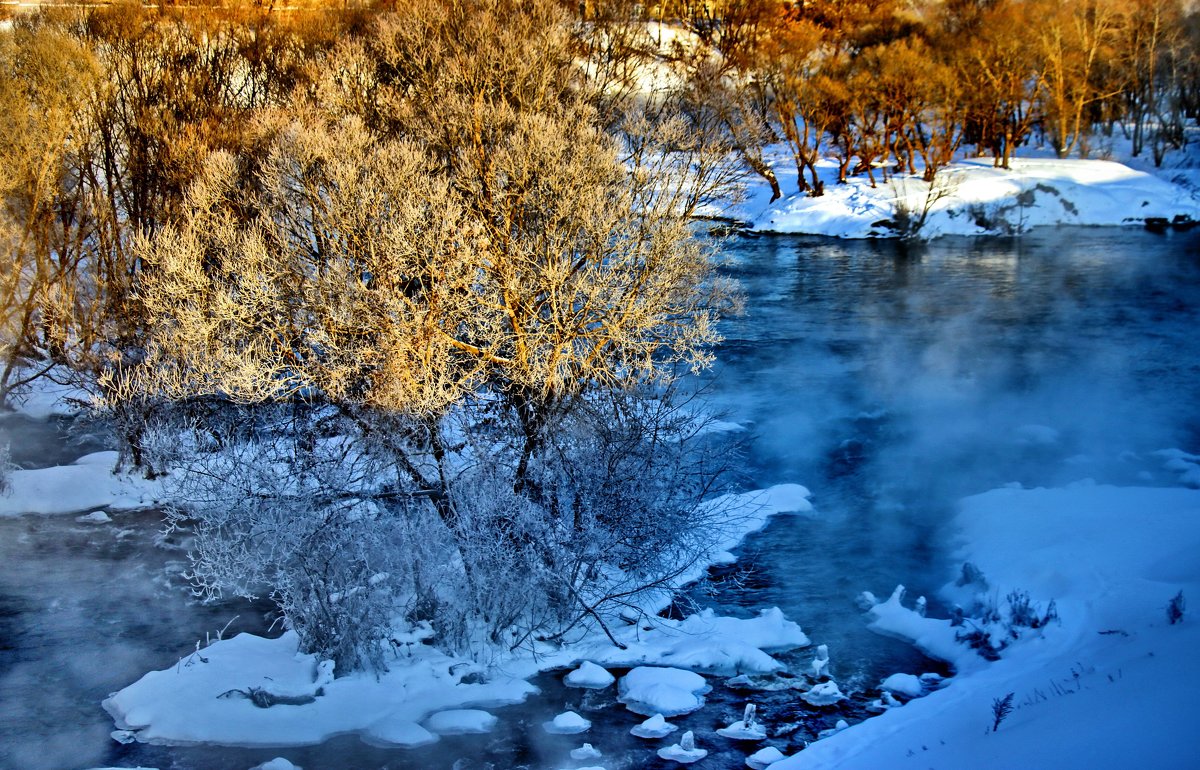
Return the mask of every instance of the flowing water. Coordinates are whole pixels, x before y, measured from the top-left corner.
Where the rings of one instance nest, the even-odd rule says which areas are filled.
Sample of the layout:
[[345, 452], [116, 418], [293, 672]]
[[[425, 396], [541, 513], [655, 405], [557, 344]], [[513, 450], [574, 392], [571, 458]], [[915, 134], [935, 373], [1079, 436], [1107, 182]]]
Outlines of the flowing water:
[[[1091, 478], [1104, 484], [1173, 484], [1176, 480], [1155, 450], [1200, 448], [1200, 236], [1089, 229], [1041, 230], [1017, 240], [944, 240], [925, 246], [788, 237], [733, 239], [724, 246], [728, 271], [745, 287], [747, 314], [728, 323], [706, 396], [745, 430], [747, 485], [801, 482], [813, 490], [814, 516], [779, 516], [740, 549], [741, 562], [696, 597], [726, 613], [747, 615], [777, 605], [818, 643], [829, 644], [835, 675], [843, 688], [865, 694], [887, 673], [936, 670], [936, 665], [900, 642], [869, 633], [853, 599], [863, 589], [886, 595], [898, 582], [931, 599], [955, 567], [949, 523], [957, 498], [1008, 483], [1055, 485]], [[315, 747], [259, 750], [117, 744], [99, 701], [148, 670], [167, 667], [233, 620], [227, 632], [266, 632], [271, 620], [264, 607], [232, 602], [204, 606], [192, 600], [179, 576], [186, 557], [180, 544], [160, 534], [155, 512], [116, 513], [107, 525], [77, 521], [74, 516], [0, 520], [0, 768], [79, 768], [110, 764], [181, 768], [247, 768], [279, 754], [307, 768], [575, 767], [566, 751], [586, 740], [606, 750], [606, 767], [659, 767], [659, 760], [625, 731], [640, 719], [611, 704], [611, 696], [561, 688], [558, 672], [537, 678], [544, 694], [523, 705], [497, 710], [501, 726], [490, 736], [453, 738], [418, 751], [375, 749], [348, 735]], [[60, 463], [101, 447], [103, 436], [66, 432], [67, 423], [39, 424], [11, 417], [0, 423], [0, 438], [23, 467]], [[710, 733], [736, 716], [743, 696], [714, 682], [710, 706], [678, 722], [716, 753], [697, 767], [739, 767], [744, 753]], [[838, 717], [838, 712], [809, 713], [788, 696], [758, 697], [772, 726], [796, 721], [801, 727], [774, 744], [789, 752]], [[596, 722], [587, 736], [545, 736], [539, 723], [570, 707]], [[797, 670], [813, 655], [803, 650], [783, 658]], [[843, 710], [851, 720], [862, 718], [861, 698]]]

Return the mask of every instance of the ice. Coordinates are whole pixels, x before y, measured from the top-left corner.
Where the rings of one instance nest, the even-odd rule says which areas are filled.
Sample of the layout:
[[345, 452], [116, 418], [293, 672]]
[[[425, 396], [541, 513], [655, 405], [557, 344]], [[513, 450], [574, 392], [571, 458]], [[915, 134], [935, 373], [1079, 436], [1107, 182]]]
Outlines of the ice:
[[831, 680], [814, 685], [810, 690], [800, 696], [811, 705], [820, 707], [833, 705], [845, 699], [846, 695], [842, 694], [836, 682]]
[[785, 755], [778, 749], [774, 747], [768, 746], [748, 756], [745, 761], [746, 766], [755, 770], [764, 770], [772, 764], [785, 758]]
[[582, 746], [571, 750], [569, 755], [575, 760], [580, 761], [593, 759], [597, 759], [602, 756], [602, 752], [595, 748], [589, 743], [584, 743]]
[[667, 722], [661, 713], [657, 713], [629, 730], [633, 736], [649, 739], [656, 739], [664, 737], [677, 730], [677, 726]]
[[693, 731], [687, 731], [683, 735], [679, 744], [659, 749], [657, 753], [660, 758], [684, 764], [691, 764], [704, 758], [708, 754], [707, 750], [695, 747]]
[[583, 661], [577, 669], [564, 676], [564, 684], [569, 687], [592, 689], [602, 689], [608, 687], [615, 681], [615, 677], [604, 668], [589, 661]]
[[635, 713], [647, 716], [657, 714], [669, 717], [690, 713], [702, 707], [706, 701], [701, 695], [710, 689], [703, 677], [690, 671], [666, 667], [638, 667], [633, 669], [621, 679], [618, 688], [619, 700]]
[[567, 711], [557, 715], [553, 720], [543, 723], [543, 729], [547, 732], [553, 734], [577, 734], [590, 730], [591, 722], [573, 711]]
[[923, 687], [920, 680], [917, 676], [910, 674], [897, 673], [889, 676], [880, 685], [883, 690], [905, 695], [911, 698], [919, 697], [923, 691]]
[[301, 770], [303, 769], [284, 758], [277, 757], [259, 765], [251, 770]]

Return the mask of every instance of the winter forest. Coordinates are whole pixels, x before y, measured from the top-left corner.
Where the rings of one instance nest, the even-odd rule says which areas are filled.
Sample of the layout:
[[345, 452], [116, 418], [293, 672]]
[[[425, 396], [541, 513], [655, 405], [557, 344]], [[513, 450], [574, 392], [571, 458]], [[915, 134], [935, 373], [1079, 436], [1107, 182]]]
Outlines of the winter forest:
[[0, 768], [657, 768], [1194, 767], [1200, 760], [1187, 720], [1200, 671], [1186, 598], [1200, 589], [1200, 239], [1200, 6], [1180, 0], [720, 0], [651, 3], [538, 0], [409, 0], [356, 4], [0, 4], [0, 564]]

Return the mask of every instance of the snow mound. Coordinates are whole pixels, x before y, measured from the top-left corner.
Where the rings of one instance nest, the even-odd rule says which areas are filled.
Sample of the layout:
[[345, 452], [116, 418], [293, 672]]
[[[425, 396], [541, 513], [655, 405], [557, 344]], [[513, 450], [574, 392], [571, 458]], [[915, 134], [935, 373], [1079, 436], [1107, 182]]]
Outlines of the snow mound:
[[572, 759], [579, 761], [594, 759], [598, 759], [602, 756], [602, 752], [595, 748], [589, 743], [584, 743], [583, 745], [570, 751], [570, 755]]
[[652, 739], [656, 739], [664, 737], [677, 730], [677, 726], [667, 722], [661, 713], [657, 713], [646, 720], [630, 729], [630, 734], [641, 738]]
[[490, 732], [498, 721], [497, 717], [483, 710], [471, 709], [452, 709], [433, 714], [426, 720], [425, 725], [431, 732], [444, 736], [466, 734], [480, 734]]
[[389, 716], [369, 726], [362, 734], [363, 741], [369, 744], [387, 747], [414, 748], [436, 743], [440, 737], [415, 722], [402, 719], [395, 719]]
[[745, 758], [745, 765], [753, 770], [764, 770], [771, 765], [785, 758], [785, 755], [778, 749], [774, 747], [766, 747]]
[[659, 749], [657, 753], [660, 758], [682, 764], [691, 764], [704, 758], [708, 754], [707, 750], [695, 747], [693, 733], [689, 731], [683, 734], [680, 743]]
[[576, 734], [584, 732], [590, 729], [592, 723], [572, 710], [558, 714], [553, 720], [543, 723], [543, 729], [547, 732], [553, 734]]
[[564, 684], [569, 687], [592, 689], [603, 689], [609, 686], [615, 681], [615, 677], [603, 667], [589, 661], [584, 661], [577, 669], [564, 676]]
[[277, 757], [251, 769], [253, 770], [302, 770], [302, 768], [281, 757]]
[[670, 717], [690, 713], [703, 707], [705, 700], [702, 694], [710, 689], [703, 677], [690, 671], [666, 667], [638, 667], [633, 669], [619, 681], [619, 699], [629, 710], [642, 715], [659, 715]]
[[923, 687], [921, 681], [917, 676], [910, 674], [897, 673], [886, 678], [881, 684], [881, 689], [896, 693], [905, 695], [911, 698], [919, 697], [923, 691]]
[[842, 700], [846, 698], [834, 681], [826, 681], [815, 685], [808, 691], [800, 696], [811, 705], [817, 707], [834, 705]]

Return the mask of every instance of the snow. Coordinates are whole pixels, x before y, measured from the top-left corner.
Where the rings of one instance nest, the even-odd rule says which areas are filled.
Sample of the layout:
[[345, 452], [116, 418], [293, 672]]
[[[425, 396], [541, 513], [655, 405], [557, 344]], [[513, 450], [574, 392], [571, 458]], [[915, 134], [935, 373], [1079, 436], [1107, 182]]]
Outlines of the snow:
[[385, 747], [414, 748], [435, 743], [439, 740], [439, 736], [413, 721], [390, 715], [366, 727], [360, 736], [365, 743]]
[[771, 765], [785, 758], [785, 755], [778, 749], [774, 747], [766, 747], [748, 756], [745, 761], [746, 766], [754, 770], [764, 770]]
[[747, 726], [743, 721], [737, 720], [726, 727], [715, 730], [717, 734], [733, 740], [754, 741], [762, 740], [766, 738], [766, 733], [762, 726], [755, 724]]
[[[942, 169], [932, 186], [916, 176], [899, 175], [884, 183], [879, 172], [875, 189], [865, 175], [851, 177], [844, 185], [836, 182], [836, 161], [828, 159], [818, 163], [819, 173], [826, 182], [824, 195], [815, 198], [798, 192], [767, 206], [761, 190], [752, 190], [745, 203], [726, 212], [760, 232], [801, 233], [847, 238], [898, 237], [901, 233], [886, 223], [895, 219], [898, 205], [919, 216], [928, 206], [928, 214], [918, 236], [1009, 234], [1040, 226], [1063, 225], [1112, 226], [1144, 224], [1147, 219], [1200, 221], [1200, 200], [1191, 190], [1153, 173], [1108, 160], [1021, 157], [1012, 159], [1010, 169], [995, 169], [990, 158], [964, 158]], [[795, 173], [789, 169], [791, 160], [780, 147], [768, 152], [783, 188], [795, 190]]]
[[286, 759], [281, 757], [277, 757], [256, 767], [251, 770], [303, 770], [299, 766], [295, 765]]
[[808, 691], [800, 696], [811, 705], [817, 707], [834, 705], [842, 700], [846, 698], [834, 681], [827, 681], [816, 684]]
[[[369, 743], [409, 746], [430, 742], [430, 736], [413, 725], [438, 712], [474, 706], [488, 708], [521, 702], [537, 689], [523, 679], [498, 676], [483, 684], [462, 684], [448, 670], [455, 660], [423, 644], [407, 660], [398, 660], [383, 674], [354, 673], [323, 684], [326, 670], [313, 655], [297, 653], [298, 638], [290, 631], [275, 640], [244, 634], [214, 643], [165, 670], [148, 673], [137, 682], [109, 697], [103, 704], [119, 728], [135, 731], [140, 742], [175, 744], [213, 743], [244, 746], [314, 745], [341, 733], [356, 733]], [[236, 687], [244, 691], [257, 686], [277, 695], [316, 695], [312, 703], [259, 708], [236, 694], [219, 697]], [[460, 715], [446, 718], [461, 727], [469, 719]]]
[[14, 516], [24, 514], [63, 514], [105, 508], [111, 511], [150, 507], [163, 501], [162, 483], [144, 479], [135, 475], [114, 473], [118, 458], [118, 452], [106, 451], [85, 455], [70, 465], [28, 470], [15, 470], [10, 473], [10, 492], [0, 496], [0, 516]]
[[546, 732], [553, 734], [576, 734], [584, 732], [590, 729], [592, 723], [572, 710], [558, 714], [552, 721], [543, 723], [543, 727]]
[[657, 713], [630, 729], [630, 733], [636, 737], [651, 739], [656, 739], [664, 737], [677, 730], [677, 726], [667, 722], [661, 713]]
[[433, 714], [425, 722], [425, 726], [428, 730], [441, 736], [467, 734], [480, 734], [490, 732], [498, 721], [496, 717], [486, 711], [474, 709], [452, 709]]
[[917, 676], [910, 674], [897, 673], [886, 678], [880, 685], [881, 689], [894, 693], [905, 695], [911, 698], [919, 697], [923, 693], [923, 688], [920, 680]]
[[[1200, 624], [1188, 615], [1178, 626], [1169, 624], [1164, 607], [1176, 592], [1200, 595], [1200, 490], [1178, 488], [1118, 487], [1084, 482], [1051, 489], [1002, 488], [964, 499], [953, 523], [961, 544], [955, 556], [978, 565], [991, 586], [986, 595], [1003, 597], [1012, 590], [1027, 590], [1041, 607], [1055, 599], [1061, 621], [1036, 630], [1027, 629], [990, 664], [959, 643], [944, 656], [960, 669], [949, 685], [830, 737], [773, 766], [776, 770], [957, 767], [1006, 768], [1029, 766], [1032, 755], [1040, 767], [1148, 767], [1167, 770], [1196, 768], [1197, 752], [1186, 736], [1193, 734], [1195, 683], [1200, 680]], [[902, 605], [902, 591], [871, 610], [874, 624], [922, 641], [925, 649], [939, 649], [944, 637], [933, 626], [949, 622], [920, 617]], [[1014, 712], [992, 733], [992, 701], [1014, 693]], [[958, 599], [965, 589], [950, 583], [943, 593]]]
[[590, 743], [584, 743], [583, 745], [570, 751], [570, 755], [572, 759], [579, 761], [594, 759], [600, 758], [603, 754], [599, 750], [594, 748]]
[[94, 511], [94, 512], [76, 517], [76, 521], [83, 523], [94, 523], [99, 524], [112, 522], [112, 518], [108, 514], [103, 511]]
[[665, 717], [679, 716], [698, 710], [706, 703], [703, 694], [710, 689], [703, 677], [690, 671], [667, 667], [638, 667], [629, 671], [618, 683], [619, 701], [625, 704], [629, 710], [642, 715], [660, 714]]
[[657, 753], [660, 758], [682, 764], [691, 764], [707, 756], [707, 750], [695, 747], [693, 733], [689, 731], [682, 736], [680, 743], [659, 749]]
[[589, 689], [605, 689], [615, 681], [615, 677], [604, 668], [589, 661], [583, 661], [577, 669], [564, 676], [564, 684], [569, 687]]

